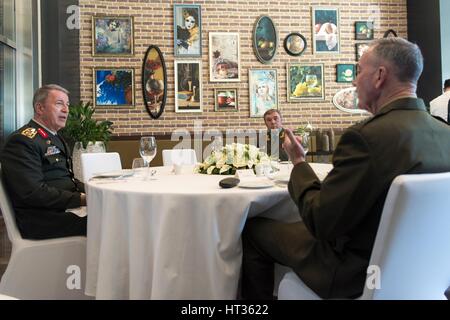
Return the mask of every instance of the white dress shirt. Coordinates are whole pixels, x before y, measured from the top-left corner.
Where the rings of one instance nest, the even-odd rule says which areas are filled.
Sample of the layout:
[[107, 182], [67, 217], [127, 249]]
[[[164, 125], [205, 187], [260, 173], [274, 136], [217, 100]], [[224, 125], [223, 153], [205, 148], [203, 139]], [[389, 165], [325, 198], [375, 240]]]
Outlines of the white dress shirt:
[[430, 102], [430, 112], [432, 115], [441, 117], [443, 119], [448, 122], [448, 102], [450, 98], [450, 90], [448, 90]]

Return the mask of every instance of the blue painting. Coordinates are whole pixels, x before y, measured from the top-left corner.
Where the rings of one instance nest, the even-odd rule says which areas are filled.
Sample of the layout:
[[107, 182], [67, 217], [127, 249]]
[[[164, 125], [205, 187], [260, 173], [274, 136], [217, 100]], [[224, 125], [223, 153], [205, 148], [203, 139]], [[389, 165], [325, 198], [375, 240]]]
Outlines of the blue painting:
[[250, 117], [262, 117], [267, 110], [272, 109], [278, 109], [277, 75], [277, 69], [268, 69], [264, 70], [260, 69], [249, 69], [249, 84], [250, 106]]
[[134, 106], [134, 80], [133, 82], [134, 74], [134, 69], [94, 69], [95, 87], [95, 106], [119, 106], [130, 107]]

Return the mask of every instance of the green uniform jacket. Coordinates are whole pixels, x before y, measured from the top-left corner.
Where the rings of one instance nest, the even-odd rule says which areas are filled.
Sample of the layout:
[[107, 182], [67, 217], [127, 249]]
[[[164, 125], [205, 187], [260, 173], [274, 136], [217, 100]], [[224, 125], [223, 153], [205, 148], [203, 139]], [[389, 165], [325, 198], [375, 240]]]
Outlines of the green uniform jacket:
[[28, 124], [11, 134], [6, 143], [1, 156], [3, 177], [14, 208], [19, 229], [24, 238], [41, 238], [48, 234], [52, 234], [58, 229], [62, 229], [74, 219], [79, 218], [73, 214], [65, 212], [66, 209], [80, 207], [80, 192], [84, 192], [84, 185], [74, 178], [71, 168], [71, 161], [69, 149], [65, 142], [58, 136], [52, 134], [32, 120]]
[[342, 136], [333, 156], [333, 169], [322, 183], [318, 179], [309, 165], [304, 162], [295, 166], [292, 172], [289, 187], [290, 195], [296, 203], [303, 221], [311, 236], [303, 251], [297, 254], [302, 257], [295, 270], [306, 284], [323, 298], [352, 297], [360, 295], [364, 288], [366, 273], [387, 192], [394, 178], [402, 174], [450, 172], [450, 127], [428, 115], [422, 99], [402, 98], [391, 103], [381, 109], [379, 113], [365, 121], [349, 128]]

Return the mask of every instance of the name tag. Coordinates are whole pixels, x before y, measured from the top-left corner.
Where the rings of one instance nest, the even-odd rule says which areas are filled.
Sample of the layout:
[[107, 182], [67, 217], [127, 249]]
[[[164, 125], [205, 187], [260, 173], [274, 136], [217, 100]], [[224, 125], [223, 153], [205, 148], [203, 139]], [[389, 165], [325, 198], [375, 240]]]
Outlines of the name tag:
[[54, 155], [57, 154], [61, 153], [61, 150], [55, 146], [50, 146], [52, 147], [48, 147], [46, 152], [45, 155], [46, 156]]
[[255, 177], [256, 176], [253, 169], [239, 169], [241, 170], [236, 170], [235, 176], [241, 180], [247, 178], [251, 177]]

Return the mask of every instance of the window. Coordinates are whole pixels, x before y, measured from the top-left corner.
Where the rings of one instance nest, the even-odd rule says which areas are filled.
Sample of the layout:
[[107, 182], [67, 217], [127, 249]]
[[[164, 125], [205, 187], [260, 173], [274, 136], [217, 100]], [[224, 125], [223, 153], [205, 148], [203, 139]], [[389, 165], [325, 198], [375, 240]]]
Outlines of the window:
[[27, 122], [33, 116], [32, 101], [33, 93], [38, 84], [37, 77], [37, 60], [34, 48], [36, 44], [37, 34], [35, 30], [33, 33], [33, 24], [37, 24], [37, 15], [32, 13], [37, 11], [36, 0], [0, 0], [0, 149], [9, 134]]

